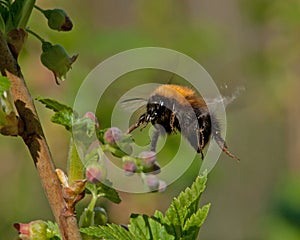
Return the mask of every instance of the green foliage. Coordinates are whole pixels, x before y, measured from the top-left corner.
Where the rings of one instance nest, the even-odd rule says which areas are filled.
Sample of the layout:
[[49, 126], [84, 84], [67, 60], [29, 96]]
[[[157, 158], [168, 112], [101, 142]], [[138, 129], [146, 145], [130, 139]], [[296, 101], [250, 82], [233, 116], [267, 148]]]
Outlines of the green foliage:
[[10, 86], [11, 88], [11, 83], [9, 79], [8, 78], [4, 76], [0, 76], [0, 95], [2, 95], [5, 91], [9, 90]]
[[47, 236], [48, 238], [53, 240], [57, 240], [61, 239], [61, 237], [59, 229], [58, 224], [50, 221], [45, 222], [47, 223]]
[[137, 239], [144, 240], [154, 240], [165, 239], [169, 240], [184, 239], [196, 239], [200, 228], [207, 216], [209, 210], [210, 204], [205, 205], [201, 209], [199, 206], [200, 197], [205, 188], [205, 184], [207, 179], [206, 173], [203, 177], [198, 177], [190, 188], [188, 188], [177, 197], [179, 198], [174, 198], [170, 206], [167, 210], [165, 216], [159, 211], [155, 212], [154, 216], [151, 217], [144, 215], [131, 214], [130, 223], [128, 227], [128, 230], [121, 226], [114, 224], [109, 224], [105, 226], [82, 228], [81, 232], [90, 236], [107, 239], [124, 239], [133, 240]]
[[[0, 30], [2, 33], [5, 32], [5, 23], [3, 18], [1, 14], [0, 17]], [[0, 7], [1, 9], [1, 5]]]
[[64, 111], [68, 111], [72, 113], [73, 113], [73, 109], [70, 107], [57, 101], [57, 100], [46, 98], [39, 97], [35, 99], [37, 100], [45, 105], [45, 107], [50, 109], [54, 111], [55, 112]]
[[120, 203], [121, 201], [121, 200], [116, 190], [111, 187], [112, 186], [112, 182], [111, 184], [108, 180], [104, 184], [100, 182], [96, 184], [87, 183], [86, 187], [87, 191], [99, 197], [103, 197], [106, 198], [114, 203]]
[[106, 239], [107, 240], [115, 240], [119, 239], [126, 240], [141, 239], [139, 238], [138, 238], [121, 226], [119, 225], [113, 224], [109, 224], [106, 226], [101, 226], [95, 227], [83, 228], [82, 227], [81, 232], [89, 236]]
[[72, 108], [57, 101], [52, 99], [39, 97], [35, 100], [37, 100], [46, 106], [46, 108], [48, 108], [54, 111], [56, 113], [52, 116], [51, 121], [53, 122], [62, 125], [69, 131], [72, 129], [72, 124], [74, 120], [74, 113]]
[[[205, 175], [204, 177], [198, 177], [195, 182], [191, 187], [186, 189], [184, 193], [183, 191], [178, 197], [174, 199], [171, 205], [166, 212], [165, 217], [163, 220], [167, 225], [168, 230], [178, 239], [185, 236], [193, 234], [197, 234], [208, 213], [209, 208], [209, 204], [199, 209], [199, 203], [200, 197], [205, 188], [205, 184], [207, 179]], [[195, 219], [197, 216], [202, 218], [198, 219]]]
[[33, 8], [35, 3], [35, 0], [15, 0], [12, 4], [11, 1], [0, 1], [0, 14], [1, 12], [0, 21], [0, 30], [3, 32], [8, 32], [14, 29], [22, 28], [26, 27]]

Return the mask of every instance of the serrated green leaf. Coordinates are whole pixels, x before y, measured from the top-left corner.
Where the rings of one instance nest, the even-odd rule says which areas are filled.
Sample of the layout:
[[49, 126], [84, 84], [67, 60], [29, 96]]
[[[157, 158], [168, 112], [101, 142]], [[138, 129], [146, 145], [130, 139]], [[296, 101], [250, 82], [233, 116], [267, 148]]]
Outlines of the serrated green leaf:
[[51, 121], [54, 123], [64, 126], [66, 129], [66, 130], [70, 131], [72, 129], [73, 117], [73, 113], [67, 110], [62, 110], [58, 112], [57, 112], [51, 117]]
[[169, 234], [163, 225], [162, 225], [158, 222], [151, 218], [149, 220], [149, 224], [151, 231], [153, 240], [174, 240], [175, 238], [175, 237]]
[[82, 228], [81, 227], [80, 232], [87, 234], [87, 235], [96, 237], [103, 238], [106, 240], [136, 240], [136, 237], [131, 233], [122, 227], [118, 225], [114, 224], [110, 224], [106, 226], [92, 227], [86, 228]]
[[100, 190], [101, 192], [101, 196], [106, 198], [114, 203], [120, 203], [121, 201], [121, 200], [117, 191], [114, 189], [104, 184], [100, 183], [101, 187], [99, 188], [98, 186], [99, 184], [98, 182], [97, 186], [98, 192], [100, 188], [102, 190]]
[[73, 109], [70, 107], [57, 101], [53, 99], [47, 98], [46, 98], [39, 97], [35, 99], [37, 100], [46, 106], [46, 108], [48, 108], [54, 111], [55, 112], [63, 111], [68, 111], [73, 112]]
[[[128, 227], [130, 232], [135, 236], [137, 240], [146, 240], [150, 239], [150, 236], [149, 229], [145, 220], [142, 215], [132, 215], [132, 216], [130, 219], [130, 223]], [[146, 215], [145, 217], [147, 217]]]
[[164, 217], [162, 212], [158, 210], [156, 210], [153, 216], [153, 218], [157, 219], [156, 220], [162, 224], [164, 224]]
[[190, 188], [186, 188], [186, 190], [179, 195], [178, 198], [174, 198], [169, 208], [167, 209], [164, 220], [167, 225], [167, 231], [178, 238], [182, 237], [184, 235], [183, 230], [184, 226], [186, 222], [198, 209], [200, 197], [205, 188], [205, 184], [207, 179], [206, 175], [199, 177], [199, 175]]
[[48, 221], [47, 224], [47, 239], [56, 240], [62, 239], [61, 238], [60, 231], [57, 223], [54, 223], [50, 221]]
[[180, 205], [180, 202], [176, 199], [174, 199], [172, 203], [166, 212], [165, 217], [165, 221], [167, 224], [168, 225], [172, 227], [172, 234], [178, 236], [178, 237], [182, 236], [183, 232], [183, 226], [185, 221], [185, 217], [187, 213], [187, 207]]
[[62, 125], [69, 131], [73, 130], [72, 129], [72, 125], [74, 121], [74, 118], [76, 118], [76, 112], [75, 114], [72, 108], [53, 99], [47, 98], [43, 98], [39, 97], [35, 99], [37, 100], [46, 106], [46, 108], [53, 110], [56, 113], [52, 116], [51, 121], [54, 123]]
[[9, 90], [11, 86], [11, 82], [10, 81], [7, 77], [3, 76], [0, 76], [0, 95], [2, 95], [5, 91]]
[[120, 203], [121, 201], [121, 200], [117, 191], [111, 187], [109, 185], [108, 187], [109, 183], [107, 180], [106, 184], [104, 184], [100, 182], [96, 184], [93, 184], [88, 182], [86, 185], [86, 189], [91, 192], [93, 192], [95, 191], [95, 187], [96, 185], [96, 189], [97, 193], [96, 194], [100, 197], [104, 197], [111, 201], [115, 203]]
[[192, 228], [197, 228], [199, 229], [204, 222], [208, 214], [210, 206], [210, 204], [207, 204], [201, 208], [189, 218], [186, 222], [184, 226], [184, 231], [188, 231]]

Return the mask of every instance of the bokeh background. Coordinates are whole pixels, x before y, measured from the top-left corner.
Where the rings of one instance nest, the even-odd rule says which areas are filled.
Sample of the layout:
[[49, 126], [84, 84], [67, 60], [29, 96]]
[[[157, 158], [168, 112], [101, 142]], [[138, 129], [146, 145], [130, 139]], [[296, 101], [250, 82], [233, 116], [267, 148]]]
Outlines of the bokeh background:
[[[227, 109], [227, 141], [232, 151], [242, 159], [239, 163], [223, 154], [216, 166], [210, 174], [202, 203], [212, 202], [212, 206], [208, 217], [200, 232], [201, 239], [210, 240], [300, 240], [300, 127], [299, 123], [300, 111], [299, 105], [300, 33], [300, 0], [232, 0], [222, 1], [172, 0], [157, 1], [118, 0], [102, 1], [93, 0], [83, 1], [73, 1], [45, 0], [36, 2], [42, 8], [62, 7], [68, 12], [74, 23], [74, 30], [68, 33], [51, 32], [47, 27], [46, 20], [35, 10], [29, 23], [31, 28], [50, 41], [63, 44], [70, 54], [79, 52], [79, 57], [65, 81], [59, 86], [55, 85], [53, 75], [41, 65], [39, 58], [41, 51], [40, 43], [30, 35], [20, 58], [20, 64], [33, 97], [41, 96], [54, 98], [71, 105], [80, 84], [88, 73], [103, 60], [124, 50], [140, 47], [154, 46], [170, 48], [188, 55], [197, 61], [209, 72], [224, 95], [231, 95], [239, 86], [245, 89]], [[1, 167], [0, 172], [0, 239], [16, 239], [17, 234], [11, 225], [15, 222], [26, 222], [36, 219], [53, 219], [52, 215], [30, 156], [21, 139], [0, 136]], [[151, 214], [157, 209], [164, 211], [173, 197], [191, 183], [197, 174], [201, 161], [197, 157], [190, 169], [163, 193], [143, 194], [132, 194], [120, 193], [123, 200], [120, 205], [110, 204], [105, 201], [98, 203], [106, 208], [111, 222], [127, 224], [131, 212]], [[51, 113], [36, 103], [57, 168], [66, 169], [67, 148], [70, 135], [61, 127], [50, 122]], [[137, 85], [143, 82], [168, 82], [170, 74], [146, 71], [126, 76]], [[111, 109], [118, 96], [114, 100], [110, 94], [109, 99], [102, 99], [108, 104], [98, 114], [102, 127], [109, 127]], [[120, 92], [127, 86], [122, 79], [112, 86], [112, 91]]]

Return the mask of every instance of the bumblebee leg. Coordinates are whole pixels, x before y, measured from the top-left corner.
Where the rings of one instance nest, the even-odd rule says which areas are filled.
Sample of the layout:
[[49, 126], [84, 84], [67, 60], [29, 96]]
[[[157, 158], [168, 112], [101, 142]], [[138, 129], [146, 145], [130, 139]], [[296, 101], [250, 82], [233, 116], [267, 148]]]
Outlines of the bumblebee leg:
[[203, 151], [204, 145], [204, 138], [201, 128], [198, 133], [195, 135], [197, 136], [198, 148], [197, 152], [201, 154], [201, 158], [202, 160], [204, 159], [204, 155], [202, 149]]
[[144, 115], [141, 115], [139, 119], [136, 123], [129, 127], [129, 128], [126, 133], [128, 134], [132, 132], [134, 130], [140, 126], [140, 124], [144, 123], [146, 120], [146, 114], [142, 114]]
[[174, 127], [175, 115], [174, 111], [173, 113], [172, 111], [170, 118], [170, 124], [171, 132], [177, 133], [176, 132], [176, 131]]
[[223, 152], [224, 152], [229, 156], [232, 158], [237, 159], [239, 161], [240, 159], [236, 156], [230, 152], [225, 141], [220, 135], [218, 132], [215, 132], [214, 134], [214, 138], [216, 142], [219, 146]]
[[158, 129], [156, 129], [153, 134], [151, 141], [151, 151], [155, 151], [154, 152], [156, 151], [156, 147], [160, 133], [160, 130]]
[[134, 130], [140, 126], [140, 124], [141, 123], [137, 122], [136, 123], [130, 126], [126, 133], [128, 134], [132, 132]]

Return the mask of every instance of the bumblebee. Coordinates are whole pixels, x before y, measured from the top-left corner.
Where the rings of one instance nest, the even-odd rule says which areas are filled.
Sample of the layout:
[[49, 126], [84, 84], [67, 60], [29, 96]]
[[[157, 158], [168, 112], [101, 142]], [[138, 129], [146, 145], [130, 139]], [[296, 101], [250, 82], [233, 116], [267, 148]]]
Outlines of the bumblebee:
[[188, 87], [170, 84], [164, 84], [155, 89], [148, 100], [146, 107], [146, 112], [139, 117], [138, 121], [129, 128], [127, 132], [130, 133], [141, 125], [147, 126], [148, 122], [152, 124], [156, 130], [153, 135], [151, 143], [151, 150], [154, 151], [156, 147], [159, 136], [165, 133], [170, 134], [179, 131], [189, 142], [196, 151], [201, 154], [202, 159], [204, 158], [203, 151], [204, 148], [212, 136], [220, 148], [229, 156], [238, 160], [240, 159], [230, 152], [224, 139], [222, 139], [220, 125], [215, 116], [209, 112], [207, 105], [204, 100]]

